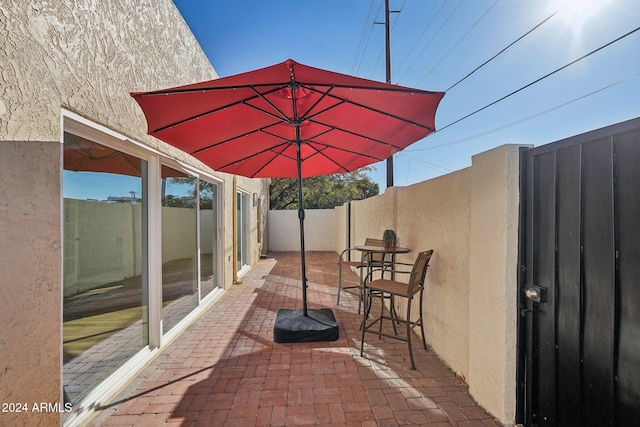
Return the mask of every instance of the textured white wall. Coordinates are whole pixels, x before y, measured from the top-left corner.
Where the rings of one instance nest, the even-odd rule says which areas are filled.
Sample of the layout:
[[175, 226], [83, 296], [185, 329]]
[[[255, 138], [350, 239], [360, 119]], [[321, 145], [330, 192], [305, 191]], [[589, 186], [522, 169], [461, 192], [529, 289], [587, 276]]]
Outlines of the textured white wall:
[[[0, 93], [0, 266], [0, 318], [4, 326], [0, 331], [0, 402], [60, 402], [62, 397], [61, 366], [61, 296], [62, 292], [61, 215], [61, 109], [65, 109], [180, 161], [218, 177], [223, 181], [224, 217], [230, 223], [233, 195], [231, 176], [214, 172], [186, 154], [147, 135], [144, 115], [129, 93], [185, 84], [217, 77], [216, 73], [171, 0], [42, 0], [26, 1], [11, 0], [0, 2], [0, 70], [2, 81]], [[56, 413], [0, 414], [0, 425], [58, 425], [62, 416]], [[252, 262], [260, 255], [261, 247], [257, 242], [257, 212], [250, 209]], [[250, 193], [266, 194], [264, 181], [238, 178], [238, 187]], [[223, 250], [232, 255], [232, 228], [228, 225], [223, 228]], [[232, 277], [231, 258], [224, 256], [224, 283], [229, 286]]]
[[468, 239], [470, 224], [470, 172], [468, 168], [460, 171], [405, 188], [401, 189], [398, 196], [398, 232], [403, 240], [413, 251], [405, 257], [405, 262], [413, 262], [418, 251], [435, 249], [427, 276], [427, 288], [425, 294], [425, 314], [429, 320], [425, 322], [425, 332], [428, 342], [438, 354], [442, 356], [456, 372], [467, 375], [469, 363], [468, 346], [469, 334], [467, 317], [469, 305], [469, 243]]
[[349, 247], [348, 242], [348, 217], [347, 219], [348, 211], [348, 203], [346, 203], [340, 206], [334, 208], [336, 225], [334, 232], [334, 246], [332, 250], [339, 254], [346, 248]]
[[[337, 226], [335, 210], [331, 209], [316, 209], [305, 211], [305, 219], [304, 223], [305, 231], [305, 251], [333, 251], [335, 247], [335, 231]], [[300, 235], [298, 214], [298, 210], [270, 210], [268, 219], [270, 240], [269, 238], [269, 251], [300, 251]]]

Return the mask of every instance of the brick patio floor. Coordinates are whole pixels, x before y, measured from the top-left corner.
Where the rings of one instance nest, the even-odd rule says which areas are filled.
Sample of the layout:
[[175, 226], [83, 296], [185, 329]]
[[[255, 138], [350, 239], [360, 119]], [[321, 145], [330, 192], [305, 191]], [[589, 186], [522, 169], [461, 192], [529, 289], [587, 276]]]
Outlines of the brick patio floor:
[[[417, 371], [411, 370], [405, 343], [367, 334], [364, 358], [359, 355], [361, 318], [357, 313], [357, 298], [344, 292], [339, 307], [335, 305], [337, 286], [337, 255], [327, 252], [307, 252], [308, 308], [332, 308], [340, 327], [340, 339], [333, 342], [278, 344], [273, 341], [273, 327], [278, 309], [296, 309], [301, 307], [300, 266], [298, 253], [274, 253], [257, 263], [242, 279], [243, 283], [227, 290], [221, 299], [153, 360], [135, 380], [111, 402], [100, 409], [89, 426], [294, 426], [315, 425], [338, 426], [387, 426], [410, 425], [444, 426], [501, 426], [469, 397], [466, 385], [449, 370], [432, 351], [414, 345]], [[348, 275], [347, 280], [356, 282], [356, 273]]]

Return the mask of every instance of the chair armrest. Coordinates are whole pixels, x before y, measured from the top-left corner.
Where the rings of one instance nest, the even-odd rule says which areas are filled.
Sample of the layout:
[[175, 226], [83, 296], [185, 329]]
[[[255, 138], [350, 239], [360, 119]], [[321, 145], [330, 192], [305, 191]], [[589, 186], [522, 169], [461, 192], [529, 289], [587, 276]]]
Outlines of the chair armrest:
[[[415, 275], [416, 273], [412, 271], [390, 269], [382, 267], [380, 268], [376, 268], [371, 270], [364, 279], [364, 283], [370, 282], [373, 277], [373, 273], [379, 272], [383, 274], [386, 273], [390, 272], [394, 274], [407, 274], [411, 276]], [[409, 265], [414, 265], [412, 264], [406, 264]]]
[[339, 258], [342, 259], [345, 254], [352, 251], [356, 251], [358, 249], [352, 248], [346, 248], [339, 254]]

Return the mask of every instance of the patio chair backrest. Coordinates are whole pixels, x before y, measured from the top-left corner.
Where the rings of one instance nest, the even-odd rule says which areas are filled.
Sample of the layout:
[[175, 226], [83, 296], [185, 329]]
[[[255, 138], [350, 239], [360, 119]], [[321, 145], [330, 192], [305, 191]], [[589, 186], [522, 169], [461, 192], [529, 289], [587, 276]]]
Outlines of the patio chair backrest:
[[[382, 239], [370, 238], [366, 238], [365, 243], [366, 246], [379, 246], [383, 248], [384, 244]], [[373, 253], [372, 255], [371, 253], [372, 259], [372, 264], [377, 265], [383, 264], [384, 260], [385, 254], [381, 253]], [[366, 251], [362, 254], [366, 256]]]
[[420, 291], [421, 288], [424, 287], [424, 283], [426, 275], [427, 270], [429, 266], [429, 262], [433, 254], [434, 249], [426, 251], [420, 252], [417, 257], [413, 267], [411, 276], [409, 280], [408, 294], [411, 295]]

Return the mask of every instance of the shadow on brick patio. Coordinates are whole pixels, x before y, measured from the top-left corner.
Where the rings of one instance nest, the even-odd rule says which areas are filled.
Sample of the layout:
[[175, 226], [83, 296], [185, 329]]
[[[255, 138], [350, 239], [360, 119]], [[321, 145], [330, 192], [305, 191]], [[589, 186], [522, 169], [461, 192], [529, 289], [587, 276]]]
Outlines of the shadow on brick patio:
[[[357, 298], [345, 293], [338, 308], [335, 304], [337, 287], [337, 255], [329, 252], [307, 252], [309, 308], [331, 307], [339, 324], [340, 338], [333, 342], [278, 344], [273, 341], [273, 328], [277, 311], [282, 308], [295, 309], [301, 307], [299, 253], [271, 253], [268, 258], [260, 261], [242, 278], [243, 284], [235, 285], [226, 291], [222, 298], [171, 344], [114, 400], [101, 408], [89, 426], [148, 426], [167, 425], [180, 426], [301, 426], [305, 425], [350, 426], [387, 426], [410, 425], [447, 426], [500, 426], [497, 422], [469, 397], [466, 385], [449, 370], [432, 351], [415, 347], [416, 370], [411, 370], [405, 343], [368, 336], [364, 358], [359, 355], [361, 318], [357, 313]], [[355, 273], [346, 278], [355, 283], [358, 279]]]

